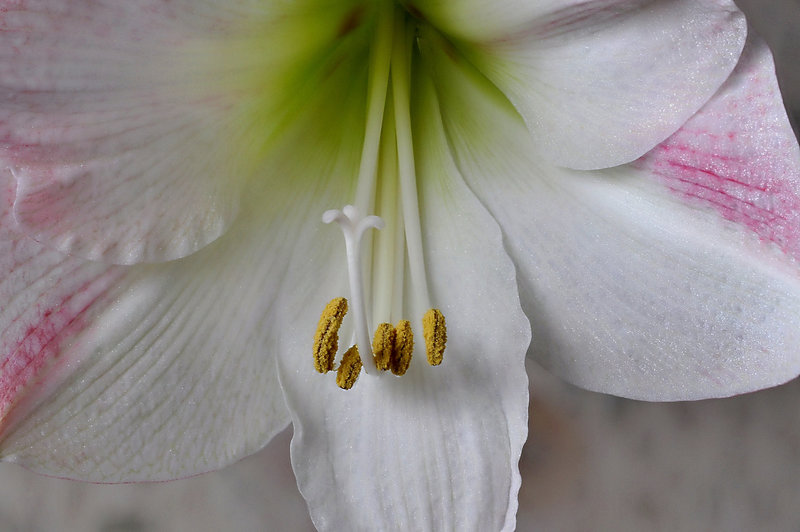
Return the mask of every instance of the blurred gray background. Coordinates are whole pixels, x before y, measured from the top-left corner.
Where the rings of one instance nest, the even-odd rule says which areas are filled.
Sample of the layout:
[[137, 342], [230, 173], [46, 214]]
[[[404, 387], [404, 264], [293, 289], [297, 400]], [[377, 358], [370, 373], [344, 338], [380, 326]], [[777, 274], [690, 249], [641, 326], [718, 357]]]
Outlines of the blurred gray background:
[[[731, 399], [669, 404], [650, 404], [614, 398], [575, 389], [531, 365], [531, 433], [520, 465], [523, 473], [518, 530], [573, 531], [800, 531], [800, 381], [777, 388]], [[297, 492], [287, 454], [291, 428], [261, 452], [221, 471], [170, 483], [130, 485], [93, 485], [37, 476], [11, 464], [0, 464], [0, 532], [27, 531], [99, 532], [236, 531], [313, 531], [303, 500]], [[778, 59], [778, 70], [787, 104], [798, 125], [800, 110], [800, 0], [738, 0], [756, 28], [766, 37]]]

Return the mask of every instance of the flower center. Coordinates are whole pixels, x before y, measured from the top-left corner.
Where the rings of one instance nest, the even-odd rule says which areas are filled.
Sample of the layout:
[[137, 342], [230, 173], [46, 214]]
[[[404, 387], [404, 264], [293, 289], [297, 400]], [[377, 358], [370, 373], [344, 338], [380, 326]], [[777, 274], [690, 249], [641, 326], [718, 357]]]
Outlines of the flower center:
[[[323, 216], [324, 223], [337, 222], [344, 234], [356, 342], [344, 355], [338, 369], [337, 384], [346, 390], [352, 387], [362, 368], [372, 376], [390, 370], [396, 375], [404, 375], [410, 363], [414, 344], [410, 321], [403, 318], [407, 258], [411, 294], [416, 304], [428, 310], [422, 320], [428, 363], [438, 366], [442, 361], [446, 338], [445, 322], [441, 311], [431, 307], [427, 284], [416, 182], [410, 111], [410, 82], [412, 50], [417, 26], [388, 1], [380, 7], [370, 52], [366, 126], [354, 206], [349, 205], [340, 210], [326, 211]], [[322, 314], [314, 342], [315, 368], [321, 372], [332, 371], [338, 347], [338, 331], [348, 307], [347, 299], [337, 298], [330, 302]], [[382, 322], [374, 329], [374, 339], [370, 345], [368, 301], [373, 303], [373, 323]], [[386, 229], [373, 245], [372, 239], [361, 241], [369, 228]], [[364, 272], [362, 246], [372, 258]], [[381, 216], [362, 216], [361, 212], [379, 212]], [[399, 320], [395, 326], [390, 325], [391, 320]]]

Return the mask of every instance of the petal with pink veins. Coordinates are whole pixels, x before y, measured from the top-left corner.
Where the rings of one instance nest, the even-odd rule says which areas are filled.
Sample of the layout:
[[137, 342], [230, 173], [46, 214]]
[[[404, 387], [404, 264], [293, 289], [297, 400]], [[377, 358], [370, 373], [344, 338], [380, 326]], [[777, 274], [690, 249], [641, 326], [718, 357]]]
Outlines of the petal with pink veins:
[[258, 169], [272, 136], [303, 97], [305, 81], [296, 79], [325, 44], [332, 43], [349, 6], [314, 10], [319, 2], [305, 2], [283, 7], [249, 1], [173, 2], [154, 0], [76, 2], [54, 0], [45, 2], [2, 2], [0, 21], [0, 165], [9, 167], [18, 183], [13, 214], [23, 230], [38, 241], [72, 255], [119, 264], [165, 261], [187, 256], [219, 237], [233, 221], [239, 208], [243, 188]]
[[[6, 218], [1, 249], [21, 250], [0, 277], [0, 294], [13, 303], [0, 314], [0, 341], [6, 366], [16, 369], [1, 381], [0, 396], [10, 403], [0, 431], [0, 457], [55, 476], [103, 482], [169, 480], [220, 468], [261, 448], [289, 422], [277, 373], [276, 357], [282, 337], [289, 329], [289, 315], [280, 302], [291, 295], [301, 301], [318, 291], [317, 281], [341, 248], [339, 241], [321, 237], [320, 212], [351, 197], [352, 186], [344, 186], [340, 176], [356, 173], [363, 135], [361, 93], [340, 82], [352, 78], [354, 70], [342, 68], [337, 82], [340, 92], [320, 95], [285, 133], [266, 160], [265, 172], [299, 177], [274, 183], [263, 179], [243, 200], [241, 213], [225, 235], [187, 258], [162, 263], [115, 267], [89, 262], [50, 251], [14, 231]], [[320, 308], [308, 304], [301, 321], [313, 329]], [[309, 344], [288, 355], [310, 361]], [[341, 130], [313, 127], [325, 118]], [[312, 147], [305, 157], [297, 157], [296, 147], [301, 144]], [[327, 105], [327, 96], [335, 96], [341, 105], [335, 108]], [[33, 364], [38, 371], [29, 377], [24, 371], [25, 364]]]
[[75, 361], [63, 354], [79, 334], [90, 325], [108, 303], [116, 284], [124, 274], [123, 268], [91, 263], [67, 257], [58, 252], [44, 248], [32, 240], [13, 231], [14, 225], [11, 213], [13, 198], [12, 179], [6, 172], [0, 211], [0, 297], [4, 302], [0, 316], [0, 436], [8, 434], [15, 422], [24, 419], [38, 400], [45, 395], [51, 383], [65, 376]]
[[800, 148], [788, 121], [775, 75], [772, 57], [761, 40], [755, 38], [745, 51], [736, 71], [714, 98], [677, 132], [639, 160], [633, 165], [649, 174], [691, 205], [716, 211], [722, 217], [750, 230], [767, 243], [773, 244], [787, 255], [800, 261]]
[[[520, 122], [493, 89], [484, 83], [482, 90], [465, 91], [466, 79], [480, 75], [442, 56], [435, 69], [442, 80], [451, 79], [451, 85], [442, 83], [445, 123], [462, 175], [500, 224], [507, 249], [516, 265], [522, 305], [531, 322], [533, 337], [530, 355], [572, 382], [589, 389], [647, 400], [682, 400], [731, 395], [780, 384], [800, 373], [796, 347], [800, 342], [800, 276], [789, 246], [769, 233], [753, 232], [754, 222], [732, 221], [728, 210], [703, 197], [672, 190], [676, 175], [664, 175], [662, 149], [638, 163], [594, 172], [582, 172], [549, 166], [536, 158]], [[800, 178], [800, 155], [778, 96], [769, 52], [761, 45], [746, 54], [732, 79], [708, 105], [712, 117], [731, 101], [751, 101], [755, 107], [741, 104], [739, 114], [725, 120], [708, 120], [700, 113], [670, 142], [699, 148], [721, 142], [716, 154], [739, 162], [714, 169], [719, 174], [740, 182], [763, 183], [768, 180], [779, 194], [762, 204], [785, 216], [783, 202], [794, 201], [785, 188], [793, 188]], [[738, 134], [735, 149], [721, 140], [734, 130]], [[695, 180], [706, 173], [692, 169], [681, 174]], [[469, 116], [456, 111], [466, 106], [473, 110]], [[739, 187], [757, 196], [758, 187]], [[684, 162], [700, 165], [707, 158]], [[743, 197], [747, 210], [752, 198]]]

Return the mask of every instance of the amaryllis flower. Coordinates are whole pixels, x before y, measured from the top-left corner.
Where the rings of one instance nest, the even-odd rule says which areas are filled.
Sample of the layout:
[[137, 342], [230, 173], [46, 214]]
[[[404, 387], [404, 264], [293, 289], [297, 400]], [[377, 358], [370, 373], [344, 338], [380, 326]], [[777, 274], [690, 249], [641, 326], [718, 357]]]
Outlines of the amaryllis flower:
[[103, 482], [165, 480], [218, 468], [260, 448], [291, 421], [293, 467], [315, 524], [322, 530], [513, 529], [515, 521], [519, 454], [527, 434], [526, 353], [582, 387], [633, 397], [662, 401], [722, 396], [777, 384], [800, 373], [800, 153], [783, 110], [769, 53], [728, 0], [544, 0], [373, 2], [354, 0], [0, 0], [0, 368], [1, 457], [52, 475]]

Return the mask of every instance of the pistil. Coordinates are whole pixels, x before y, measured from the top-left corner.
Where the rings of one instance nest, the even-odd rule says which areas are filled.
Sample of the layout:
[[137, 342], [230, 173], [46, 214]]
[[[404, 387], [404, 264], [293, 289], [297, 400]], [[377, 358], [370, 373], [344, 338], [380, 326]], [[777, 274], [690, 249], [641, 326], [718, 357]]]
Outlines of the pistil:
[[379, 217], [373, 215], [362, 217], [357, 208], [351, 205], [347, 205], [341, 210], [330, 210], [323, 213], [322, 222], [327, 223], [337, 222], [342, 230], [344, 236], [350, 288], [351, 304], [353, 310], [357, 345], [361, 347], [360, 352], [365, 354], [364, 370], [368, 374], [377, 374], [378, 370], [375, 362], [371, 354], [366, 311], [366, 303], [363, 292], [363, 277], [361, 267], [361, 242], [364, 232], [369, 228], [383, 229], [384, 221]]

